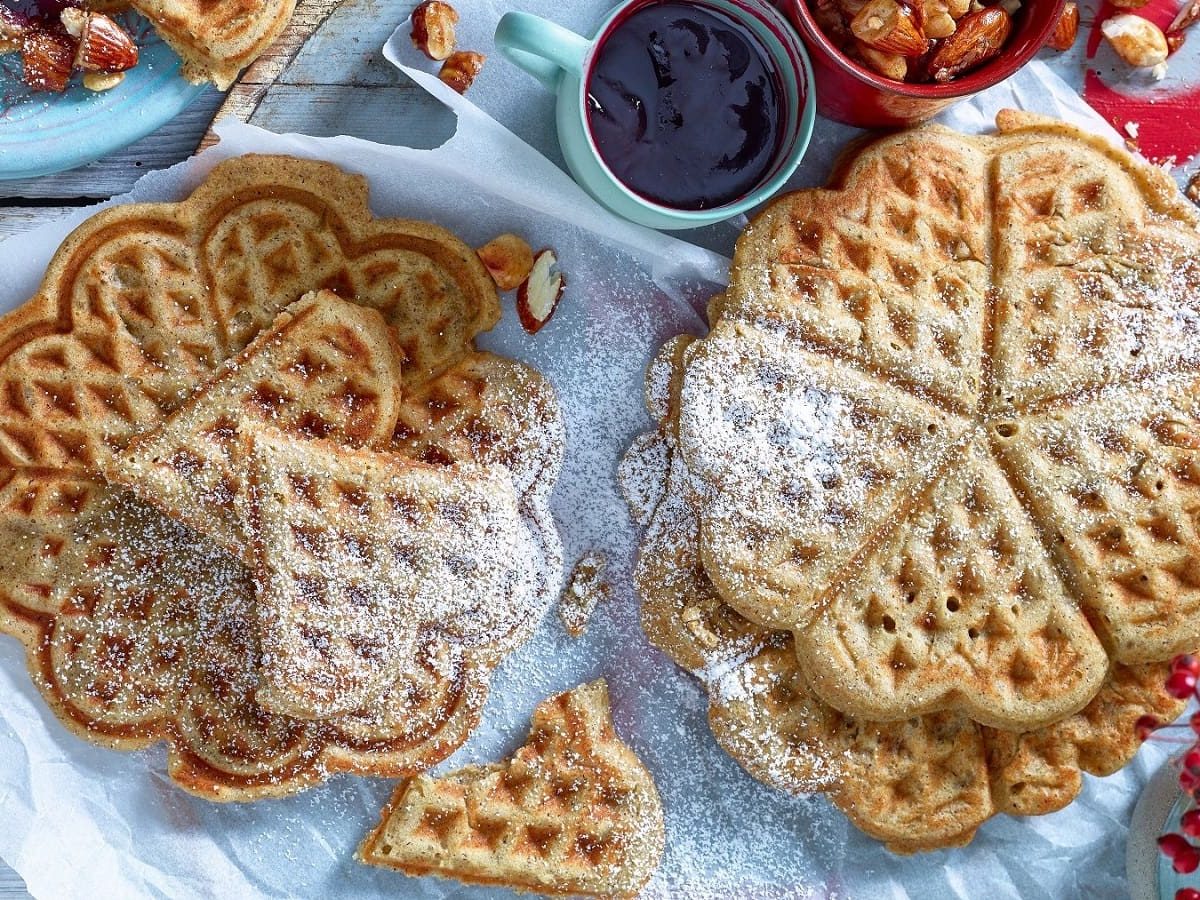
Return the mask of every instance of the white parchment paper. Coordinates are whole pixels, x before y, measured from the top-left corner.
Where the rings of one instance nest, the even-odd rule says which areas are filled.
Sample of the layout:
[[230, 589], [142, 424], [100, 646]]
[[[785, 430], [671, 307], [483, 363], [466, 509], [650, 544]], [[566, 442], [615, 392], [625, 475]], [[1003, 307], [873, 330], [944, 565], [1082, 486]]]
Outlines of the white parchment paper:
[[[124, 201], [181, 199], [218, 160], [246, 152], [275, 152], [326, 159], [369, 177], [375, 213], [432, 218], [477, 245], [503, 230], [521, 232], [536, 246], [556, 246], [571, 283], [557, 317], [534, 339], [521, 333], [512, 310], [483, 344], [541, 367], [556, 385], [567, 416], [570, 447], [553, 506], [571, 561], [588, 548], [606, 551], [617, 592], [597, 612], [585, 638], [572, 641], [551, 615], [534, 639], [499, 670], [480, 730], [443, 768], [500, 757], [524, 741], [530, 712], [540, 699], [603, 673], [609, 680], [618, 728], [652, 769], [667, 813], [667, 854], [647, 894], [654, 897], [851, 898], [1054, 898], [1123, 896], [1125, 823], [1142, 784], [1166, 756], [1163, 747], [1147, 747], [1125, 771], [1108, 779], [1089, 779], [1078, 802], [1063, 812], [1034, 820], [993, 819], [968, 848], [902, 860], [856, 831], [822, 796], [795, 799], [760, 786], [717, 748], [707, 728], [704, 692], [643, 640], [628, 578], [636, 537], [614, 487], [615, 461], [632, 436], [650, 425], [640, 401], [642, 368], [665, 337], [704, 326], [696, 311], [725, 275], [722, 256], [616, 220], [592, 203], [561, 171], [467, 100], [441, 92], [460, 117], [451, 142], [433, 152], [384, 147], [352, 139], [278, 136], [245, 126], [224, 126], [219, 146], [172, 170], [147, 176]], [[82, 742], [61, 728], [31, 685], [16, 641], [0, 638], [0, 855], [23, 876], [36, 897], [474, 897], [505, 895], [371, 869], [354, 862], [351, 854], [389, 794], [391, 784], [348, 776], [288, 800], [225, 807], [193, 799], [167, 781], [161, 748], [134, 754], [110, 753]], [[1044, 67], [1034, 65], [1013, 82], [947, 116], [948, 123], [971, 131], [985, 128], [998, 107], [1014, 105], [1096, 123]], [[523, 136], [546, 149], [548, 100], [534, 83], [495, 57], [471, 96], [484, 108], [511, 121]], [[0, 244], [0, 311], [15, 307], [32, 293], [54, 248], [88, 211]], [[795, 183], [819, 183], [851, 130], [820, 122], [812, 153]], [[480, 2], [482, 12], [464, 18], [464, 44], [488, 50], [498, 6]], [[584, 29], [596, 19], [562, 3], [561, 19]], [[706, 242], [730, 251], [735, 228], [707, 232]], [[437, 92], [436, 79], [413, 73]]]

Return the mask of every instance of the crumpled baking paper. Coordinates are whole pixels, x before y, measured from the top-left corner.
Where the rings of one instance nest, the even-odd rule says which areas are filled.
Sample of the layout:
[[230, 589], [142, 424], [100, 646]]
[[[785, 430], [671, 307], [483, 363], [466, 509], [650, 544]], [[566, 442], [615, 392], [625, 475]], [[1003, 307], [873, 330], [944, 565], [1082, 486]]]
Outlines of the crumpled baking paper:
[[[643, 640], [629, 577], [637, 537], [614, 486], [616, 460], [632, 436], [650, 426], [640, 400], [643, 367], [664, 338], [704, 327], [698, 311], [726, 276], [723, 256], [614, 219], [588, 199], [556, 166], [473, 104], [443, 90], [425, 69], [409, 71], [456, 109], [459, 130], [447, 144], [432, 152], [386, 147], [352, 139], [279, 136], [247, 126], [225, 125], [219, 146], [169, 171], [148, 175], [123, 201], [181, 199], [218, 160], [252, 151], [323, 158], [369, 177], [376, 214], [424, 217], [448, 226], [474, 245], [510, 229], [558, 252], [570, 286], [555, 319], [535, 338], [522, 333], [508, 299], [503, 322], [482, 344], [540, 367], [557, 386], [568, 422], [569, 457], [552, 504], [572, 562], [587, 549], [605, 551], [616, 594], [598, 607], [586, 637], [572, 641], [551, 613], [534, 639], [498, 670], [481, 728], [442, 769], [501, 757], [525, 741], [530, 713], [540, 699], [600, 675], [608, 677], [618, 728], [651, 768], [663, 796], [667, 819], [667, 856], [647, 892], [650, 897], [717, 898], [1051, 898], [1123, 896], [1125, 826], [1139, 790], [1167, 753], [1151, 745], [1120, 775], [1088, 781], [1077, 804], [1037, 820], [993, 819], [967, 849], [900, 859], [859, 833], [823, 797], [791, 798], [756, 783], [716, 746], [707, 727], [704, 691]], [[432, 879], [415, 880], [355, 863], [352, 854], [391, 791], [389, 782], [343, 776], [293, 799], [225, 806], [194, 799], [168, 782], [161, 748], [126, 755], [92, 747], [62, 729], [32, 686], [17, 641], [0, 640], [0, 856], [19, 872], [38, 898], [79, 897], [461, 897], [508, 896]], [[970, 130], [985, 128], [998, 107], [1016, 105], [1096, 124], [1047, 69], [1037, 64], [1010, 83], [946, 116], [946, 123]], [[548, 151], [549, 99], [534, 82], [496, 57], [471, 97]], [[93, 211], [85, 211], [0, 244], [0, 310], [11, 309], [32, 294], [50, 255], [73, 226]], [[796, 184], [819, 183], [852, 130], [822, 122]], [[500, 8], [480, 3], [491, 18], [473, 12], [461, 27], [465, 45], [483, 48]], [[722, 225], [701, 237], [729, 253], [736, 228]], [[562, 3], [553, 10], [583, 28], [599, 18]]]

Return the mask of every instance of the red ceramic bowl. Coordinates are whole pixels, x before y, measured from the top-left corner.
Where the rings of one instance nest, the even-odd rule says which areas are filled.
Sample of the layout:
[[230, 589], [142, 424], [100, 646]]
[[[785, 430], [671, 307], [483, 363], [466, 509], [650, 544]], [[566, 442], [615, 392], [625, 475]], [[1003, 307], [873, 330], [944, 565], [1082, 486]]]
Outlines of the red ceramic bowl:
[[797, 28], [809, 52], [814, 69], [818, 111], [826, 117], [855, 126], [868, 128], [906, 126], [928, 119], [956, 101], [971, 96], [1008, 78], [1033, 58], [1049, 39], [1061, 15], [1065, 0], [1025, 0], [1011, 36], [1001, 56], [994, 61], [946, 84], [909, 84], [888, 79], [846, 57], [827, 37], [813, 18], [807, 0], [781, 0], [780, 4]]

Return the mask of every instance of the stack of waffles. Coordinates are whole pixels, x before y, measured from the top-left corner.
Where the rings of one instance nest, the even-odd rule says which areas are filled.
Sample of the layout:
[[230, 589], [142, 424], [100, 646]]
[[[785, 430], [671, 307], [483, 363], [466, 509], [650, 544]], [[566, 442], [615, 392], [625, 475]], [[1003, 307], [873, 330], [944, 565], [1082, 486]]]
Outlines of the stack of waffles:
[[323, 163], [251, 155], [224, 163], [183, 203], [114, 207], [85, 222], [59, 249], [36, 296], [0, 322], [0, 629], [24, 641], [32, 676], [62, 723], [87, 739], [122, 750], [166, 742], [171, 777], [194, 794], [225, 801], [294, 793], [339, 770], [398, 778], [422, 771], [455, 751], [478, 723], [492, 670], [536, 628], [561, 577], [562, 550], [547, 504], [562, 461], [564, 431], [554, 391], [536, 370], [474, 348], [475, 337], [500, 318], [496, 289], [472, 249], [429, 223], [372, 218], [363, 180]]
[[844, 159], [831, 188], [782, 197], [750, 225], [738, 244], [729, 292], [711, 303], [709, 335], [670, 341], [647, 373], [647, 404], [659, 428], [636, 441], [622, 465], [622, 482], [635, 518], [646, 528], [636, 575], [649, 639], [707, 686], [715, 737], [755, 778], [792, 793], [825, 792], [860, 828], [902, 853], [964, 844], [993, 813], [1043, 814], [1072, 802], [1084, 772], [1111, 774], [1134, 755], [1139, 717], [1173, 718], [1183, 706], [1162, 689], [1172, 656], [1200, 645], [1200, 221], [1166, 177], [1125, 153], [1064, 125], [1005, 112], [996, 135], [967, 137], [933, 125], [880, 140]]

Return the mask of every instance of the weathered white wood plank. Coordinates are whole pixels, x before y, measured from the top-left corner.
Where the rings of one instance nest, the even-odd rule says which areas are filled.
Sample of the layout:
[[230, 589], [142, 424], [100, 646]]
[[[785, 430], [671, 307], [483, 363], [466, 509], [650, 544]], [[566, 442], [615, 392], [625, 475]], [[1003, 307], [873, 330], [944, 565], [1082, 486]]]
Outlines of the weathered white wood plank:
[[75, 207], [15, 206], [8, 206], [0, 205], [0, 240], [14, 234], [22, 233], [40, 225], [57, 219], [74, 211]]
[[28, 900], [29, 896], [25, 889], [24, 883], [18, 875], [0, 862], [0, 900]]
[[355, 0], [345, 3], [333, 11], [328, 20], [307, 42], [279, 79], [280, 84], [322, 84], [387, 85], [396, 84], [400, 74], [383, 58], [382, 47], [398, 25], [408, 18], [418, 0]]
[[224, 96], [213, 89], [201, 94], [177, 119], [150, 135], [115, 154], [75, 170], [30, 180], [0, 181], [0, 198], [71, 198], [86, 197], [105, 198], [128, 191], [145, 172], [170, 166], [192, 155]]
[[439, 146], [455, 132], [455, 118], [451, 111], [413, 83], [407, 82], [372, 87], [339, 85], [275, 85], [269, 90], [251, 119], [252, 123], [278, 133], [298, 132], [318, 137], [348, 134], [385, 144], [402, 144], [424, 149]]

